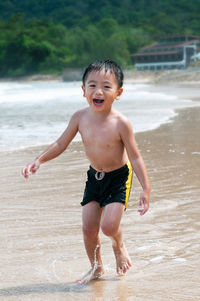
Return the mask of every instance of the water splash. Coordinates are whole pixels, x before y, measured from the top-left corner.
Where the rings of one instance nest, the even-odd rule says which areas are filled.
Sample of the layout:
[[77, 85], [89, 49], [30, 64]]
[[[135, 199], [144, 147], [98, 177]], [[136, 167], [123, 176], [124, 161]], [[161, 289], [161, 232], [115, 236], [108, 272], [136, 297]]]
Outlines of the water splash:
[[[96, 245], [96, 247], [94, 251], [94, 263], [92, 269], [81, 277], [81, 279], [77, 282], [81, 282], [79, 284], [86, 284], [91, 281], [97, 268], [98, 268], [97, 253], [98, 248], [100, 248], [100, 245]], [[64, 256], [60, 256], [54, 259], [53, 262], [50, 263], [49, 267], [51, 271], [51, 273], [54, 278], [58, 284], [62, 283], [62, 279], [61, 278], [58, 274], [56, 270], [56, 267], [59, 261], [62, 261], [68, 259], [68, 257], [63, 255]], [[45, 275], [48, 281], [53, 280], [49, 278], [51, 278], [49, 273], [45, 272]], [[44, 275], [44, 270], [43, 273]], [[70, 273], [71, 275], [71, 270]], [[82, 282], [83, 280], [83, 283]]]
[[80, 284], [86, 284], [91, 281], [94, 277], [94, 274], [97, 269], [99, 265], [98, 266], [97, 256], [97, 252], [98, 248], [99, 248], [101, 247], [97, 244], [95, 249], [94, 252], [94, 263], [92, 268], [88, 273], [84, 274], [78, 282]]

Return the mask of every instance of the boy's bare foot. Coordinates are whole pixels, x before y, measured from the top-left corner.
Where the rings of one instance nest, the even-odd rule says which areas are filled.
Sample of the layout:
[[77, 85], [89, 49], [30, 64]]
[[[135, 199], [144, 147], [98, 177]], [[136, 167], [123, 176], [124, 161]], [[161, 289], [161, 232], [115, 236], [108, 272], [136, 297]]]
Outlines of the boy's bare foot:
[[104, 273], [104, 268], [101, 266], [100, 266], [95, 269], [96, 268], [93, 268], [88, 272], [82, 276], [79, 280], [76, 281], [77, 284], [85, 284], [92, 280], [95, 280], [100, 278]]
[[116, 260], [116, 264], [117, 274], [120, 275], [125, 275], [128, 269], [132, 266], [131, 261], [131, 260], [124, 244], [123, 242], [122, 246], [118, 247], [117, 245], [117, 247], [113, 245], [113, 248]]

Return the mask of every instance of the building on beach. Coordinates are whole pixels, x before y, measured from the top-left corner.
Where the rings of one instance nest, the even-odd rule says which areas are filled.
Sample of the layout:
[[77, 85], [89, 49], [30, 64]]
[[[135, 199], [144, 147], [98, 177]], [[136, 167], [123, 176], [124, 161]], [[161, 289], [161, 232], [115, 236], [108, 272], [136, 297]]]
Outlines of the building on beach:
[[162, 37], [158, 43], [144, 47], [137, 53], [132, 55], [136, 69], [137, 70], [157, 70], [178, 69], [185, 69], [189, 64], [191, 60], [191, 57], [195, 57], [196, 54], [200, 52], [200, 37], [192, 36], [173, 36], [171, 37]]

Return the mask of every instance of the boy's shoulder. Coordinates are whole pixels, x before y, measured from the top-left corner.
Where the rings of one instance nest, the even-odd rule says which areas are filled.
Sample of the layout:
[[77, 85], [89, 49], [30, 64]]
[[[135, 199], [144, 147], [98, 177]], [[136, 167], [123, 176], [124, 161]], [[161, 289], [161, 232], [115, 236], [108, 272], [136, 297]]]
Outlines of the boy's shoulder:
[[120, 132], [125, 132], [134, 130], [132, 128], [132, 126], [130, 120], [123, 114], [121, 112], [117, 111], [115, 111], [115, 117], [117, 121], [117, 125]]
[[76, 119], [77, 117], [78, 119], [87, 114], [88, 114], [88, 108], [82, 108], [84, 109], [77, 110], [72, 116], [72, 118]]
[[125, 123], [129, 123], [129, 121], [127, 117], [123, 114], [120, 112], [116, 110], [114, 110], [114, 114], [115, 118], [119, 121], [118, 122], [123, 124], [123, 123], [127, 124]]

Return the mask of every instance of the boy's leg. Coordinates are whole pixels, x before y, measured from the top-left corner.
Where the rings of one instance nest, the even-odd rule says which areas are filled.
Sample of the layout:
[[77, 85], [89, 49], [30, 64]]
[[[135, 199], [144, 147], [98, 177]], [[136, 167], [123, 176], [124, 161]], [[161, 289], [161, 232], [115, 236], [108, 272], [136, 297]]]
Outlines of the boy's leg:
[[100, 277], [104, 272], [104, 270], [101, 257], [100, 248], [100, 241], [99, 236], [100, 222], [102, 211], [102, 210], [97, 202], [93, 201], [83, 206], [82, 211], [82, 227], [85, 247], [87, 254], [91, 264], [91, 270], [81, 278], [78, 282], [81, 283], [87, 282], [89, 280]]
[[123, 215], [124, 210], [125, 206], [121, 203], [114, 202], [109, 204], [105, 206], [102, 217], [101, 222], [101, 228], [104, 234], [110, 237], [112, 241], [113, 250], [116, 258], [116, 262], [117, 272], [120, 276], [121, 275], [125, 274], [127, 270], [131, 267], [131, 260], [129, 256], [123, 241], [122, 236], [122, 229], [120, 225], [121, 219]]

